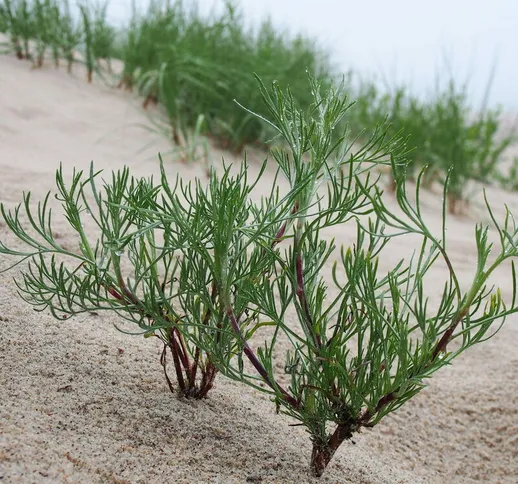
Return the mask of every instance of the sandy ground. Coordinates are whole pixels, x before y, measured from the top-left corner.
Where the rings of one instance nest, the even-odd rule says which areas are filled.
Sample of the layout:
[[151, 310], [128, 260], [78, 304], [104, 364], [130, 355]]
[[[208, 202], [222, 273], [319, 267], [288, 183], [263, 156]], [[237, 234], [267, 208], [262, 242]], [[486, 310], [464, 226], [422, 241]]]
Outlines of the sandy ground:
[[[513, 317], [491, 341], [470, 350], [432, 380], [428, 388], [376, 428], [356, 436], [356, 445], [345, 443], [319, 482], [308, 474], [310, 443], [302, 427], [289, 427], [290, 419], [276, 415], [268, 399], [251, 389], [220, 377], [209, 399], [202, 402], [179, 400], [168, 391], [159, 364], [159, 346], [150, 340], [120, 334], [113, 326], [114, 319], [107, 316], [84, 316], [60, 322], [45, 313], [37, 313], [17, 297], [13, 279], [16, 269], [0, 276], [0, 483], [200, 483], [312, 483], [518, 483], [518, 319]], [[61, 161], [69, 174], [74, 166], [85, 170], [92, 159], [98, 168], [110, 169], [128, 165], [136, 176], [158, 173], [157, 152], [170, 150], [168, 143], [138, 126], [147, 120], [126, 95], [99, 84], [90, 86], [81, 78], [48, 68], [32, 72], [28, 63], [0, 56], [0, 201], [10, 208], [21, 200], [22, 192], [31, 190], [35, 201], [54, 188], [54, 172]], [[453, 218], [448, 229], [452, 257], [463, 278], [469, 279], [476, 254], [473, 244], [474, 224], [481, 216], [475, 207], [468, 216]], [[505, 202], [518, 212], [518, 196], [490, 188], [489, 195], [500, 216]], [[204, 172], [199, 166], [187, 166], [166, 157], [169, 172], [191, 178]], [[434, 230], [439, 229], [438, 197], [426, 194], [424, 211]], [[409, 254], [409, 247], [399, 246], [381, 263], [388, 267]], [[506, 296], [510, 294], [509, 272], [501, 271], [496, 275]], [[56, 227], [64, 243], [75, 244], [62, 220]], [[0, 239], [13, 246], [15, 241], [0, 223]], [[8, 266], [10, 260], [0, 255], [0, 270]], [[232, 156], [214, 151], [215, 158]], [[260, 156], [251, 157], [254, 170]], [[351, 237], [337, 233], [346, 243]], [[267, 171], [265, 183], [273, 176]]]

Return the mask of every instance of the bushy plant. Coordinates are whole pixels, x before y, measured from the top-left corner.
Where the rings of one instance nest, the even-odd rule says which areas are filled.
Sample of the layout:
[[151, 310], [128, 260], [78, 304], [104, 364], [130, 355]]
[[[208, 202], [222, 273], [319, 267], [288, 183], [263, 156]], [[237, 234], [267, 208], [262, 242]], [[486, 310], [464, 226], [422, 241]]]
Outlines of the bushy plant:
[[[318, 80], [326, 87], [337, 84], [337, 76], [328, 56], [309, 38], [280, 31], [266, 18], [255, 28], [246, 28], [242, 13], [236, 4], [229, 0], [221, 13], [201, 14], [196, 5], [188, 7], [181, 1], [153, 0], [144, 11], [134, 9], [129, 25], [118, 33], [107, 21], [107, 3], [81, 2], [77, 17], [71, 10], [67, 0], [1, 0], [0, 23], [10, 36], [10, 47], [20, 59], [32, 59], [35, 65], [41, 67], [48, 48], [57, 67], [60, 56], [66, 59], [70, 73], [78, 49], [86, 66], [88, 83], [92, 81], [94, 71], [102, 75], [101, 60], [111, 72], [110, 57], [118, 56], [124, 64], [118, 85], [142, 94], [144, 108], [156, 103], [161, 107], [151, 111], [152, 125], [171, 139], [177, 149], [192, 154], [189, 138], [203, 139], [199, 135], [208, 136], [219, 146], [241, 153], [247, 143], [267, 147], [277, 136], [270, 126], [232, 102], [233, 98], [246, 99], [250, 110], [264, 116], [261, 98], [253, 86], [252, 72], [256, 71], [267, 83], [274, 79], [290, 84], [302, 108], [309, 106], [313, 99], [304, 86], [305, 70], [317, 73]], [[443, 184], [450, 169], [449, 211], [458, 213], [470, 198], [470, 181], [496, 182], [508, 186], [498, 166], [504, 151], [515, 139], [514, 133], [501, 133], [499, 110], [489, 110], [484, 102], [480, 112], [473, 112], [467, 101], [466, 88], [451, 81], [443, 88], [439, 83], [435, 93], [427, 99], [417, 98], [406, 86], [382, 91], [374, 81], [358, 79], [350, 72], [347, 77], [348, 90], [357, 98], [357, 108], [347, 118], [352, 131], [364, 143], [373, 134], [363, 128], [373, 126], [379, 119], [387, 118], [389, 136], [407, 136], [409, 149], [405, 170], [408, 177], [415, 178], [424, 165], [428, 167], [422, 186], [431, 186], [436, 180]], [[202, 118], [203, 132], [191, 136], [191, 130], [199, 130]]]
[[[269, 116], [265, 120], [284, 140], [286, 147], [272, 150], [273, 161], [290, 186], [284, 194], [273, 184], [270, 193], [257, 199], [255, 191], [265, 172], [266, 161], [256, 179], [250, 181], [246, 162], [234, 171], [227, 165], [219, 175], [212, 169], [208, 183], [169, 182], [162, 166], [161, 182], [132, 178], [125, 168], [99, 187], [99, 172], [75, 172], [67, 185], [62, 169], [57, 172], [58, 200], [77, 239], [77, 248], [64, 248], [53, 235], [50, 194], [34, 208], [29, 192], [13, 212], [1, 206], [2, 219], [25, 248], [9, 248], [1, 241], [0, 253], [26, 260], [16, 281], [21, 296], [39, 310], [49, 309], [59, 319], [90, 311], [109, 310], [135, 325], [144, 337], [158, 337], [164, 344], [161, 363], [167, 369], [166, 355], [171, 355], [176, 383], [166, 374], [169, 386], [187, 397], [204, 398], [212, 386], [217, 372], [269, 394], [278, 408], [308, 430], [313, 446], [311, 466], [315, 475], [320, 476], [341, 444], [363, 429], [373, 427], [423, 389], [429, 377], [473, 345], [489, 338], [497, 331], [496, 322], [517, 311], [515, 270], [512, 264], [512, 301], [504, 302], [500, 291], [488, 286], [489, 276], [506, 260], [518, 256], [518, 227], [508, 210], [503, 225], [499, 225], [486, 205], [500, 239], [500, 250], [489, 241], [489, 226], [477, 225], [474, 236], [478, 254], [472, 282], [463, 288], [447, 250], [445, 203], [441, 233], [433, 235], [422, 216], [419, 199], [421, 177], [417, 179], [415, 204], [408, 200], [404, 177], [396, 179], [397, 210], [386, 205], [372, 168], [389, 163], [397, 175], [405, 162], [406, 148], [401, 138], [387, 137], [387, 128], [381, 125], [363, 148], [352, 147], [346, 131], [336, 138], [335, 131], [351, 106], [340, 91], [331, 90], [323, 95], [317, 82], [309, 79], [314, 101], [309, 109], [299, 109], [289, 89], [284, 91], [275, 82], [270, 90], [259, 80], [259, 90]], [[422, 239], [415, 252], [384, 273], [378, 265], [388, 244], [405, 242], [408, 234]], [[448, 268], [439, 303], [432, 308], [426, 276], [440, 259]], [[335, 225], [357, 233], [355, 244], [339, 247], [324, 232]], [[324, 278], [325, 268], [334, 260], [331, 280]], [[87, 219], [94, 223], [98, 232], [84, 228]], [[273, 363], [284, 356], [283, 372]], [[280, 354], [280, 344], [290, 350]]]
[[[71, 73], [72, 65], [76, 60], [76, 51], [83, 51], [84, 62], [87, 68], [89, 82], [94, 71], [99, 71], [99, 60], [104, 59], [109, 65], [115, 40], [115, 29], [108, 24], [106, 19], [107, 3], [97, 5], [85, 4], [79, 4], [78, 16], [75, 16], [67, 0], [3, 0], [0, 10], [0, 25], [10, 38], [9, 49], [14, 52], [19, 59], [31, 59], [36, 67], [42, 67], [44, 63], [46, 52], [50, 49], [53, 62], [58, 68], [60, 58], [64, 58], [67, 63], [68, 72]], [[82, 21], [77, 22], [77, 17]]]
[[72, 67], [76, 58], [76, 51], [81, 43], [82, 35], [82, 31], [78, 22], [76, 22], [72, 14], [68, 0], [63, 0], [63, 10], [60, 14], [60, 39], [62, 54], [67, 63], [67, 70], [69, 74], [72, 72]]
[[30, 59], [31, 57], [29, 46], [30, 38], [34, 38], [33, 19], [29, 8], [29, 4], [27, 0], [3, 0], [3, 5], [1, 13], [3, 18], [4, 28], [10, 37], [11, 43], [11, 48], [19, 59]]
[[6, 33], [8, 29], [9, 25], [7, 15], [6, 9], [4, 5], [0, 4], [0, 33]]
[[[429, 163], [430, 142], [429, 138], [428, 113], [427, 107], [423, 101], [411, 94], [408, 88], [401, 86], [384, 93], [373, 81], [362, 80], [358, 86], [351, 88], [357, 99], [354, 111], [349, 120], [353, 133], [363, 139], [370, 134], [364, 130], [366, 126], [371, 126], [379, 120], [385, 118], [389, 126], [388, 131], [391, 136], [406, 136], [409, 149], [405, 166], [406, 175], [410, 178], [415, 178], [425, 164]], [[429, 167], [427, 174], [435, 170], [435, 167]], [[352, 77], [348, 83], [352, 84]], [[390, 187], [395, 190], [395, 185]]]
[[498, 176], [499, 182], [503, 188], [512, 191], [518, 191], [518, 157], [514, 157], [510, 164], [506, 170], [500, 170]]
[[44, 62], [45, 54], [48, 47], [51, 46], [56, 66], [59, 61], [59, 53], [58, 42], [55, 27], [59, 26], [59, 9], [57, 13], [51, 0], [34, 0], [33, 4], [34, 30], [36, 49], [36, 55], [34, 61], [36, 67], [42, 67]]

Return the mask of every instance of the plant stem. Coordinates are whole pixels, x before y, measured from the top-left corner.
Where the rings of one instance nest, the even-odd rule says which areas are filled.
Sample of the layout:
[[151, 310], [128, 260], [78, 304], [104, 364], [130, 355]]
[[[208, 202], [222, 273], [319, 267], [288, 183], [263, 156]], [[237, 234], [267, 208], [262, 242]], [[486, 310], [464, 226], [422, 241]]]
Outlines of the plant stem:
[[[280, 243], [288, 227], [288, 224], [292, 222], [291, 218], [290, 220], [287, 220], [283, 223], [278, 231], [275, 236], [271, 244], [271, 249], [272, 249], [279, 243]], [[299, 202], [297, 201], [296, 201], [293, 208], [291, 212], [292, 215], [295, 215], [298, 210], [299, 206]]]
[[167, 370], [166, 353], [167, 355], [167, 345], [164, 344], [163, 350], [160, 358], [160, 362], [163, 368], [164, 374], [169, 388], [171, 392], [172, 393], [176, 392], [175, 391], [174, 387], [168, 375]]
[[[193, 363], [190, 374], [190, 380], [193, 385], [196, 379], [196, 375], [199, 364], [201, 354], [201, 350], [199, 346], [196, 346], [195, 354]], [[217, 287], [215, 282], [213, 282], [211, 288], [211, 303], [214, 304], [217, 294]], [[204, 317], [202, 323], [204, 325], [208, 325], [212, 312], [210, 308], [207, 308], [205, 312]], [[203, 372], [201, 390], [203, 389], [203, 379], [205, 376], [206, 368]], [[212, 365], [209, 360], [208, 364]]]
[[352, 438], [352, 432], [350, 424], [342, 424], [338, 425], [332, 435], [324, 444], [315, 442], [313, 444], [313, 448], [311, 458], [311, 469], [316, 477], [320, 477], [333, 457], [336, 451], [345, 440]]
[[[446, 351], [446, 348], [452, 337], [455, 330], [460, 323], [467, 315], [474, 298], [489, 276], [493, 271], [503, 260], [500, 256], [490, 267], [486, 272], [476, 279], [467, 296], [464, 303], [459, 309], [456, 316], [435, 347], [431, 357], [426, 366], [427, 368], [435, 361], [439, 354]], [[367, 409], [359, 421], [361, 425], [368, 427], [370, 419], [387, 405], [396, 399], [400, 388], [398, 388], [383, 396], [378, 402], [373, 413]], [[412, 378], [412, 372], [409, 372], [409, 378]]]
[[202, 369], [202, 380], [200, 386], [199, 392], [197, 393], [196, 398], [200, 399], [205, 397], [210, 389], [213, 387], [213, 383], [217, 374], [217, 370], [215, 366], [208, 360], [206, 367]]
[[184, 370], [188, 376], [190, 374], [191, 368], [186, 348], [181, 334], [177, 328], [172, 328], [172, 332], [174, 336], [174, 342], [179, 358]]
[[177, 343], [175, 339], [174, 332], [174, 327], [169, 332], [169, 346], [173, 357], [173, 361], [175, 369], [178, 384], [182, 393], [186, 396], [186, 387], [182, 371], [180, 360], [177, 351]]
[[306, 333], [310, 334], [317, 351], [321, 346], [321, 337], [315, 331], [305, 288], [302, 252], [301, 238], [300, 234], [302, 230], [303, 219], [299, 218], [295, 231], [294, 250], [295, 263], [296, 281], [296, 289], [295, 291], [300, 304], [303, 315], [302, 321], [306, 329]]
[[305, 324], [307, 328], [312, 336], [316, 348], [320, 348], [321, 344], [321, 340], [320, 335], [315, 333], [313, 326], [312, 318], [305, 290], [305, 287], [303, 275], [303, 266], [302, 255], [300, 251], [296, 254], [296, 271], [297, 285], [296, 294], [299, 300], [303, 313], [305, 320]]
[[231, 307], [227, 307], [226, 312], [234, 331], [242, 341], [243, 345], [243, 350], [246, 356], [263, 379], [272, 389], [279, 392], [284, 400], [295, 409], [300, 407], [300, 403], [291, 395], [279, 385], [271, 380], [266, 369], [261, 363], [248, 344], [240, 329], [239, 324]]

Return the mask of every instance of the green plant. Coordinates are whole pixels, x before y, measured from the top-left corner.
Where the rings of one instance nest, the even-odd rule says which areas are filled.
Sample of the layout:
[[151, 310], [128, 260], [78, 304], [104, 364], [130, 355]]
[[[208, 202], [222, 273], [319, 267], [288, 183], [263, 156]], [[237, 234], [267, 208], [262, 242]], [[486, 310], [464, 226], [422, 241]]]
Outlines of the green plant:
[[72, 67], [75, 61], [75, 53], [79, 46], [81, 41], [82, 33], [80, 26], [77, 23], [72, 15], [68, 0], [63, 0], [63, 12], [61, 12], [60, 23], [60, 43], [62, 54], [67, 63], [67, 70], [69, 74], [72, 72]]
[[[20, 59], [32, 59], [35, 67], [43, 67], [46, 50], [50, 49], [54, 65], [58, 68], [61, 55], [67, 62], [69, 74], [75, 59], [75, 50], [79, 48], [83, 34], [81, 28], [77, 25], [70, 7], [68, 0], [3, 0], [3, 5], [0, 9], [0, 24], [4, 25], [4, 29], [11, 37], [10, 47]], [[84, 7], [87, 13], [90, 11]], [[106, 27], [107, 31], [112, 28]]]
[[269, 20], [265, 20], [255, 29], [247, 29], [241, 12], [234, 2], [226, 2], [222, 13], [201, 14], [196, 6], [188, 7], [181, 1], [168, 2], [157, 0], [150, 3], [146, 11], [140, 12], [134, 9], [132, 17], [122, 36], [117, 51], [125, 65], [118, 84], [120, 88], [134, 89], [144, 97], [144, 107], [157, 102], [168, 115], [173, 142], [178, 146], [181, 142], [181, 131], [195, 128], [199, 114], [204, 117], [207, 134], [219, 145], [239, 153], [243, 151], [246, 144], [263, 144], [271, 139], [272, 133], [268, 126], [233, 103], [232, 98], [248, 99], [249, 107], [259, 113], [263, 108], [261, 99], [254, 87], [253, 72], [257, 71], [265, 80], [270, 81], [274, 78], [290, 82], [302, 105], [308, 106], [311, 101], [304, 84], [306, 67], [317, 74], [323, 83], [331, 83], [332, 71], [328, 57], [309, 39], [277, 31]]
[[[205, 135], [206, 131], [206, 123], [204, 115], [199, 115], [196, 124], [193, 129], [182, 125], [180, 131], [182, 134], [183, 143], [180, 143], [180, 136], [178, 136], [178, 146], [175, 142], [175, 147], [166, 154], [183, 163], [193, 163], [201, 160], [202, 163], [206, 170], [207, 176], [210, 176], [210, 148], [208, 140]], [[167, 115], [162, 117], [154, 115], [149, 115], [149, 122], [140, 126], [154, 133], [157, 133], [166, 138], [170, 137], [170, 133], [171, 127], [169, 123]]]
[[[364, 130], [366, 126], [371, 126], [381, 119], [386, 119], [389, 126], [388, 133], [392, 136], [402, 135], [406, 137], [409, 149], [405, 169], [408, 178], [414, 179], [425, 165], [429, 165], [423, 180], [423, 186], [429, 186], [437, 174], [437, 167], [432, 165], [429, 154], [431, 149], [429, 137], [429, 111], [427, 103], [412, 94], [407, 86], [402, 86], [391, 88], [384, 93], [373, 80], [360, 79], [353, 83], [355, 77], [351, 75], [349, 80], [350, 88], [357, 100], [354, 112], [347, 120], [350, 124], [352, 132], [361, 139], [365, 139], [370, 134]], [[392, 176], [390, 189], [395, 190]]]
[[9, 28], [9, 20], [7, 10], [5, 5], [0, 5], [0, 33], [7, 33]]
[[[171, 353], [180, 394], [201, 399], [210, 390], [217, 372], [271, 395], [278, 408], [306, 427], [313, 443], [311, 466], [315, 475], [320, 476], [341, 444], [363, 428], [373, 427], [424, 388], [426, 379], [471, 346], [489, 338], [495, 322], [516, 311], [516, 271], [512, 263], [512, 300], [508, 302], [487, 284], [493, 271], [508, 259], [518, 256], [518, 228], [509, 210], [501, 227], [486, 204], [500, 239], [500, 251], [489, 242], [489, 228], [478, 224], [474, 232], [478, 253], [473, 280], [464, 291], [446, 247], [446, 201], [443, 205], [443, 231], [434, 237], [423, 220], [419, 199], [422, 174], [417, 181], [415, 206], [408, 200], [403, 172], [406, 147], [400, 138], [387, 137], [388, 128], [380, 125], [366, 145], [356, 151], [345, 133], [337, 138], [334, 132], [351, 106], [340, 91], [331, 90], [322, 96], [318, 83], [309, 78], [314, 104], [307, 110], [299, 109], [289, 89], [283, 92], [275, 82], [269, 91], [259, 80], [260, 93], [270, 117], [263, 119], [282, 137], [287, 147], [271, 150], [279, 171], [290, 183], [286, 194], [274, 187], [256, 202], [255, 191], [266, 170], [266, 161], [255, 181], [249, 182], [246, 162], [233, 174], [227, 166], [219, 177], [213, 169], [208, 183], [169, 182], [162, 165], [161, 184], [155, 185], [152, 179], [133, 179], [126, 168], [98, 187], [98, 172], [75, 173], [67, 186], [61, 168], [57, 173], [57, 198], [73, 231], [78, 235], [75, 250], [63, 248], [53, 236], [50, 194], [33, 209], [29, 192], [15, 211], [0, 210], [6, 225], [28, 249], [11, 249], [0, 242], [0, 252], [29, 261], [16, 283], [22, 297], [40, 310], [49, 309], [56, 318], [64, 319], [82, 312], [107, 310], [136, 325], [145, 337], [158, 337], [165, 344], [160, 363], [167, 369], [166, 355]], [[411, 233], [422, 240], [413, 254], [382, 275], [378, 264], [387, 245]], [[380, 164], [390, 164], [396, 175], [397, 210], [384, 204], [382, 192], [370, 170]], [[426, 296], [429, 270], [441, 258], [448, 270], [439, 303], [432, 308]], [[356, 230], [356, 243], [339, 249], [322, 231], [337, 225]], [[276, 372], [280, 349], [286, 348], [284, 374]], [[330, 279], [322, 275], [334, 258]], [[98, 232], [84, 227], [93, 223]], [[175, 387], [165, 372], [171, 391]]]
[[[501, 250], [496, 257], [489, 258], [493, 245], [488, 240], [489, 227], [477, 226], [475, 236], [478, 253], [475, 276], [467, 291], [463, 291], [446, 249], [446, 202], [443, 203], [443, 227], [439, 238], [432, 235], [421, 215], [419, 196], [422, 172], [417, 182], [415, 207], [407, 199], [402, 147], [397, 139], [387, 139], [385, 130], [358, 156], [346, 155], [349, 149], [343, 137], [334, 145], [332, 131], [349, 108], [335, 92], [324, 98], [316, 97], [314, 117], [305, 116], [295, 108], [290, 92], [284, 93], [276, 86], [270, 94], [262, 85], [262, 94], [268, 106], [272, 123], [289, 147], [288, 154], [280, 150], [273, 151], [276, 161], [290, 182], [292, 192], [298, 191], [291, 220], [290, 248], [276, 254], [280, 269], [274, 278], [275, 289], [270, 280], [259, 288], [255, 304], [291, 341], [293, 347], [285, 362], [292, 381], [288, 392], [278, 387], [273, 372], [272, 358], [276, 336], [266, 341], [259, 355], [279, 405], [308, 428], [313, 442], [312, 467], [316, 475], [321, 474], [342, 442], [364, 427], [372, 427], [420, 391], [426, 379], [471, 346], [492, 336], [488, 332], [495, 321], [517, 311], [514, 263], [512, 268], [513, 300], [506, 306], [499, 291], [488, 289], [488, 279], [494, 270], [507, 259], [518, 256], [518, 229], [511, 214], [507, 211], [503, 229], [498, 225], [489, 206], [488, 210], [500, 236]], [[343, 224], [356, 219], [357, 239], [352, 248], [341, 248], [339, 260], [333, 266], [334, 293], [328, 289], [328, 283], [319, 273], [335, 248], [334, 241], [325, 240], [320, 231], [334, 224]], [[402, 260], [385, 275], [378, 275], [378, 261], [391, 239], [409, 234], [421, 236], [422, 244], [409, 261]], [[396, 194], [400, 214], [384, 204], [382, 191], [376, 183], [359, 176], [366, 170], [365, 163], [381, 164], [389, 156], [396, 178]], [[432, 310], [425, 295], [425, 280], [430, 269], [440, 257], [446, 264], [449, 273], [437, 310]], [[291, 300], [296, 307], [303, 338], [284, 322], [284, 302]], [[326, 180], [327, 197], [320, 195], [316, 185]], [[358, 216], [367, 212], [371, 215], [368, 223], [359, 222]], [[287, 234], [284, 224], [279, 231], [283, 239]], [[281, 300], [281, 309], [268, 303]], [[334, 431], [328, 433], [328, 423], [335, 423]], [[448, 352], [450, 344], [456, 340], [454, 348]], [[346, 174], [340, 174], [339, 168], [346, 169]]]
[[360, 80], [359, 86], [351, 89], [358, 99], [357, 107], [350, 120], [353, 132], [363, 140], [368, 133], [363, 132], [364, 127], [372, 125], [375, 120], [386, 117], [390, 125], [389, 134], [395, 137], [399, 132], [408, 138], [408, 145], [412, 150], [408, 153], [407, 176], [414, 178], [424, 166], [428, 167], [422, 179], [424, 187], [430, 187], [437, 181], [444, 184], [450, 170], [448, 203], [449, 213], [458, 213], [470, 198], [470, 182], [474, 180], [485, 183], [498, 182], [502, 184], [502, 179], [499, 175], [499, 166], [504, 152], [516, 138], [514, 129], [502, 132], [500, 118], [501, 112], [497, 109], [488, 109], [487, 100], [491, 86], [491, 78], [487, 85], [485, 98], [479, 111], [475, 112], [469, 104], [467, 94], [467, 85], [459, 86], [452, 78], [444, 88], [438, 81], [434, 92], [428, 98], [422, 99], [412, 95], [407, 87], [400, 87], [384, 93], [372, 81]]
[[451, 170], [449, 181], [449, 213], [458, 213], [469, 199], [468, 190], [470, 180], [477, 180], [485, 183], [495, 181], [498, 177], [498, 165], [504, 151], [513, 141], [515, 137], [514, 133], [499, 134], [499, 110], [490, 110], [484, 105], [480, 113], [471, 113], [466, 98], [466, 88], [458, 89], [454, 82], [450, 81], [446, 90], [436, 96], [429, 109], [429, 144], [431, 148], [428, 154], [431, 164], [440, 168], [443, 174]]
[[86, 4], [80, 4], [79, 7], [82, 21], [82, 25], [84, 50], [84, 60], [87, 70], [87, 79], [90, 84], [93, 79], [93, 73], [101, 71], [98, 66], [100, 59], [108, 60], [108, 67], [110, 68], [110, 61], [116, 36], [114, 28], [107, 24], [107, 12], [108, 2], [103, 4], [92, 5]]
[[93, 48], [94, 36], [93, 38], [92, 15], [89, 8], [84, 4], [79, 6], [82, 22], [82, 27], [84, 34], [84, 60], [87, 71], [87, 79], [88, 83], [91, 83], [93, 79], [93, 74], [96, 64]]
[[11, 43], [12, 49], [19, 59], [27, 59], [31, 58], [29, 47], [29, 42], [33, 35], [33, 23], [27, 0], [3, 0], [2, 16], [3, 16], [5, 27], [11, 38]]
[[507, 170], [503, 172], [499, 172], [498, 177], [498, 181], [501, 186], [505, 189], [512, 191], [518, 191], [518, 157], [514, 157], [509, 166]]
[[[59, 17], [56, 19], [53, 16], [53, 10], [49, 0], [34, 0], [33, 7], [35, 43], [36, 45], [36, 55], [34, 61], [36, 67], [40, 68], [43, 66], [46, 49], [52, 43], [57, 46], [57, 42], [53, 42], [55, 30], [53, 32], [53, 27], [56, 28], [59, 24]], [[58, 63], [58, 58], [54, 60]], [[52, 21], [57, 20], [55, 23]]]
[[[203, 115], [199, 115], [193, 130], [185, 129], [184, 132], [184, 139], [187, 140], [186, 144], [186, 148], [182, 159], [187, 162], [193, 162], [201, 158], [204, 166], [205, 166], [207, 176], [210, 177], [210, 164], [209, 145], [207, 139], [203, 137], [203, 133], [205, 130], [205, 119]], [[201, 149], [201, 155], [198, 153]]]

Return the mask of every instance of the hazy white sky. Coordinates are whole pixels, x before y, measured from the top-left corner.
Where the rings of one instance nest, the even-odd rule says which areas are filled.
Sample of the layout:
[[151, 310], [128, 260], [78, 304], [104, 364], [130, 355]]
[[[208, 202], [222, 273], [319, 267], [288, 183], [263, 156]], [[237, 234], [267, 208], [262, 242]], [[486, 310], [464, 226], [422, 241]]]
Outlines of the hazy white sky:
[[[444, 68], [444, 54], [450, 60], [457, 79], [462, 83], [469, 75], [473, 102], [480, 101], [493, 64], [496, 61], [496, 72], [490, 102], [503, 104], [507, 108], [518, 109], [518, 0], [334, 0], [240, 0], [246, 18], [253, 22], [269, 14], [275, 23], [294, 32], [302, 31], [315, 37], [332, 52], [334, 60], [346, 70], [351, 67], [366, 73], [383, 74], [391, 83], [400, 82], [411, 83], [415, 92], [424, 92], [433, 86], [435, 74]], [[198, 0], [199, 7], [203, 10], [222, 5], [222, 0]], [[117, 0], [117, 11], [122, 13], [130, 2]]]

